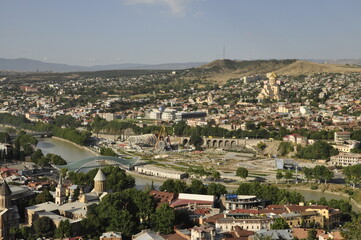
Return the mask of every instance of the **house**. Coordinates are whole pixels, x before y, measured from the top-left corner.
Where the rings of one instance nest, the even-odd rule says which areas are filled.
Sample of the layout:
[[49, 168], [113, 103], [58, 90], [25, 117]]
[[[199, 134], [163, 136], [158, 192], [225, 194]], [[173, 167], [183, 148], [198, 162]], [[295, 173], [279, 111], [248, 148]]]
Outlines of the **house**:
[[294, 144], [300, 144], [304, 145], [307, 144], [307, 137], [302, 136], [298, 134], [289, 134], [291, 135], [287, 135], [283, 137], [283, 141], [290, 142]]

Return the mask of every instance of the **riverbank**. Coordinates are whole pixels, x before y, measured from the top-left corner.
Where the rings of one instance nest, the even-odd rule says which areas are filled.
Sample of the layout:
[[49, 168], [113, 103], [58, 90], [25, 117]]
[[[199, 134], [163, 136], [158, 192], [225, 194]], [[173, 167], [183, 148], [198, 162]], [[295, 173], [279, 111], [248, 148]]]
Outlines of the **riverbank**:
[[[319, 200], [322, 196], [329, 200], [333, 198], [338, 199], [343, 199], [349, 201], [357, 211], [361, 211], [361, 205], [347, 195], [345, 191], [346, 187], [344, 186], [329, 186], [328, 191], [323, 184], [317, 186], [321, 189], [315, 190], [311, 190], [309, 185], [303, 186], [307, 183], [299, 183], [298, 185], [280, 184], [274, 185], [285, 190], [300, 192], [304, 196], [307, 201], [314, 200]], [[65, 160], [66, 160], [70, 163], [89, 157], [88, 155], [96, 156], [98, 153], [84, 146], [79, 145], [62, 138], [55, 137], [51, 138], [42, 138], [38, 140], [43, 143], [43, 148], [46, 153], [49, 152], [57, 153], [59, 155], [63, 155]], [[136, 179], [136, 184], [139, 189], [142, 189], [148, 185], [149, 187], [152, 183], [156, 186], [160, 186], [168, 179], [155, 176], [146, 175], [133, 171], [127, 171], [127, 173]], [[214, 182], [223, 184], [230, 193], [234, 191], [239, 187], [239, 182], [231, 184], [226, 184], [222, 182]], [[190, 185], [192, 180], [190, 179], [184, 179], [183, 181]], [[97, 165], [88, 166], [87, 170], [98, 167]], [[207, 185], [213, 182], [202, 182]], [[125, 151], [124, 154], [128, 154]], [[353, 190], [356, 192], [359, 190]]]
[[73, 142], [66, 139], [65, 139], [58, 137], [52, 136], [52, 138], [60, 141], [66, 142], [75, 146], [76, 147], [81, 148], [85, 150], [89, 151], [93, 154], [97, 156], [101, 156], [99, 155], [101, 154], [85, 146], [79, 145]]
[[301, 191], [308, 192], [312, 193], [312, 192], [316, 193], [327, 194], [339, 197], [343, 198], [342, 199], [350, 201], [352, 205], [353, 205], [359, 210], [361, 210], [361, 204], [360, 204], [350, 196], [347, 194], [343, 192], [339, 191], [336, 192], [323, 189], [313, 189], [307, 188], [300, 186], [293, 186], [295, 185], [288, 186], [284, 186], [277, 184], [276, 186], [281, 189], [284, 189], [290, 191], [297, 191], [295, 192]]

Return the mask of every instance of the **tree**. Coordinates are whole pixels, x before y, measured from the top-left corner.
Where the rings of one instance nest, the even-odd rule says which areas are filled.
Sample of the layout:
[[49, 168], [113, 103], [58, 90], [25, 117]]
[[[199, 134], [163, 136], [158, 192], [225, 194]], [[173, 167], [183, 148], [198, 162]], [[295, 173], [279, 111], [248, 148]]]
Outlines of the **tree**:
[[262, 152], [267, 146], [264, 142], [263, 142], [262, 141], [258, 143], [257, 146]]
[[246, 179], [248, 175], [248, 170], [246, 168], [240, 167], [238, 168], [237, 168], [236, 172], [236, 176], [238, 176], [244, 179]]
[[58, 238], [71, 237], [72, 235], [72, 227], [68, 219], [60, 221], [59, 226], [56, 228], [55, 233], [55, 237]]
[[186, 129], [189, 128], [189, 127], [185, 121], [181, 121], [173, 125], [174, 130], [174, 134], [178, 136], [183, 136]]
[[199, 135], [195, 133], [193, 133], [190, 138], [189, 143], [195, 146], [196, 150], [200, 150], [203, 148], [201, 147], [203, 143], [203, 138]]
[[354, 187], [360, 183], [361, 181], [361, 164], [357, 164], [357, 165], [350, 166], [343, 168], [343, 172], [346, 178], [346, 181]]
[[288, 180], [289, 183], [289, 180], [293, 178], [293, 173], [292, 172], [288, 170], [288, 171], [285, 172], [284, 178]]
[[312, 229], [308, 231], [308, 233], [307, 240], [314, 240], [318, 239], [317, 236], [317, 231], [314, 229]]
[[[107, 179], [106, 182], [106, 186], [114, 192], [116, 192], [124, 190], [128, 188], [133, 188], [135, 185], [135, 181], [134, 177], [131, 176], [126, 174], [124, 170], [118, 167], [110, 166], [102, 169], [104, 174], [105, 174]], [[94, 175], [92, 179], [93, 179], [95, 175]]]
[[331, 156], [337, 155], [338, 154], [338, 150], [334, 148], [329, 144], [327, 142], [321, 141], [317, 141], [312, 145], [304, 147], [301, 147], [296, 155], [297, 157], [307, 159], [327, 159]]
[[112, 150], [114, 149], [102, 147], [100, 150], [100, 154], [106, 156], [112, 156], [114, 157], [118, 155]]
[[216, 181], [220, 180], [221, 176], [221, 175], [219, 171], [213, 171], [211, 177], [212, 175], [213, 180]]
[[246, 125], [247, 130], [256, 130], [257, 128], [254, 122], [248, 121], [247, 120]]
[[197, 179], [193, 179], [195, 180], [192, 180], [191, 184], [189, 188], [190, 188], [190, 192], [194, 194], [206, 194], [207, 190], [207, 187], [202, 183], [203, 182]]
[[61, 156], [54, 154], [49, 153], [46, 155], [46, 159], [47, 159], [49, 163], [53, 163], [55, 165], [66, 165], [67, 163]]
[[175, 214], [173, 208], [169, 207], [170, 206], [166, 204], [162, 204], [155, 212], [152, 217], [152, 221], [154, 225], [154, 230], [155, 230], [163, 234], [168, 234], [172, 232], [173, 232], [173, 228], [175, 219]]
[[31, 161], [35, 163], [39, 163], [38, 162], [42, 157], [44, 157], [43, 153], [42, 153], [41, 149], [37, 149], [31, 156]]
[[271, 226], [271, 229], [276, 230], [278, 230], [289, 229], [290, 227], [286, 221], [284, 220], [286, 219], [284, 219], [280, 217], [281, 218], [276, 218]]
[[305, 167], [303, 167], [302, 170], [304, 174], [306, 179], [308, 180], [306, 181], [309, 181], [314, 178], [313, 169]]
[[344, 239], [352, 240], [356, 240], [361, 239], [361, 227], [360, 229], [361, 223], [361, 214], [359, 213], [351, 219], [353, 220], [346, 223], [345, 223], [342, 229], [341, 233]]
[[37, 219], [36, 219], [33, 224], [35, 232], [40, 236], [45, 237], [49, 237], [53, 236], [54, 232], [55, 226], [52, 220], [48, 217], [41, 217]]
[[67, 168], [61, 168], [60, 171], [61, 176], [64, 178], [66, 177], [68, 170]]
[[278, 152], [280, 156], [285, 156], [289, 153], [294, 151], [294, 147], [293, 146], [290, 142], [281, 142], [278, 148]]
[[162, 185], [159, 188], [159, 190], [164, 191], [176, 193], [184, 193], [189, 191], [188, 188], [187, 184], [184, 182], [179, 180], [175, 180], [169, 179], [165, 181], [164, 181]]
[[322, 179], [323, 181], [324, 179], [325, 183], [333, 178], [333, 172], [331, 171], [326, 167], [322, 165], [316, 165], [313, 170], [313, 174], [319, 181], [320, 184]]
[[277, 171], [276, 176], [277, 181], [278, 181], [284, 177], [282, 171]]
[[217, 197], [218, 199], [220, 196], [220, 195], [228, 193], [227, 192], [226, 188], [223, 184], [215, 183], [210, 183], [207, 188], [207, 194], [209, 195], [213, 195]]
[[55, 200], [54, 199], [52, 195], [51, 195], [47, 189], [46, 189], [41, 192], [42, 193], [37, 194], [35, 198], [36, 204], [38, 204], [46, 202], [51, 201], [51, 202]]
[[258, 182], [253, 182], [251, 183], [243, 183], [239, 184], [239, 186], [236, 192], [236, 194], [243, 195], [256, 195], [257, 197], [261, 199], [265, 199], [269, 200], [272, 204], [284, 204], [304, 202], [304, 198], [300, 193], [294, 192], [290, 192], [286, 190], [282, 189], [278, 189], [277, 187], [270, 185], [266, 184], [262, 184]]
[[129, 237], [140, 230], [150, 227], [152, 213], [154, 212], [154, 203], [151, 196], [145, 192], [133, 188], [124, 190], [124, 191], [106, 195], [95, 210], [95, 215], [93, 214], [90, 220], [95, 223], [89, 225], [98, 225], [101, 231], [120, 231], [127, 237]]

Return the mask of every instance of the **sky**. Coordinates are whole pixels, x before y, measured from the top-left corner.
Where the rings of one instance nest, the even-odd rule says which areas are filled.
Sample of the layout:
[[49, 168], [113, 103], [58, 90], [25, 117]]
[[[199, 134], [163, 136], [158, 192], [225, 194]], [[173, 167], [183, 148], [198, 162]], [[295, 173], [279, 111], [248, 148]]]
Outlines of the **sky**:
[[348, 59], [361, 58], [361, 0], [355, 0], [0, 0], [0, 58], [28, 58], [48, 62], [87, 66], [96, 65], [131, 63], [151, 64], [193, 62], [208, 62], [223, 57], [223, 49], [225, 49], [225, 58], [245, 60], [254, 59]]

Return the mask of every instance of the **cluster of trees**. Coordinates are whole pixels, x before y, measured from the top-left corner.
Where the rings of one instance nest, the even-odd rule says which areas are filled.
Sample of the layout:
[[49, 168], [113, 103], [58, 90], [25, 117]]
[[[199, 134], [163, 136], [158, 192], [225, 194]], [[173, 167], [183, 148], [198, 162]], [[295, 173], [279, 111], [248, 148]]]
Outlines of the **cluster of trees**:
[[361, 130], [359, 129], [357, 130], [353, 130], [351, 133], [351, 139], [354, 140], [361, 141]]
[[76, 128], [81, 126], [81, 122], [76, 119], [73, 117], [69, 115], [61, 115], [54, 119], [53, 124], [54, 125], [59, 127], [72, 128]]
[[236, 176], [238, 176], [244, 179], [246, 179], [248, 176], [248, 171], [247, 169], [243, 167], [238, 167], [240, 168], [237, 168], [236, 172]]
[[79, 131], [73, 128], [62, 128], [55, 126], [54, 128], [53, 126], [52, 132], [54, 135], [55, 136], [66, 139], [80, 145], [85, 145], [87, 139], [90, 137], [91, 133], [87, 131]]
[[130, 128], [134, 130], [134, 131], [138, 128], [135, 124], [128, 122], [122, 121], [118, 121], [114, 120], [109, 122], [102, 118], [97, 115], [93, 119], [93, 121], [91, 127], [93, 131], [93, 132], [98, 133], [103, 132], [109, 134], [120, 134], [126, 129]]
[[217, 171], [213, 169], [208, 170], [203, 167], [189, 167], [187, 171], [187, 173], [191, 174], [192, 175], [196, 175], [198, 177], [202, 177], [204, 176], [209, 177], [216, 181], [220, 180], [220, 172]]
[[77, 128], [80, 124], [76, 119], [70, 116], [65, 115], [57, 117], [51, 124], [35, 123], [31, 122], [22, 115], [16, 116], [6, 113], [0, 113], [0, 124], [6, 124], [11, 125], [18, 128], [31, 130], [32, 131], [48, 132], [52, 132], [55, 136], [60, 137], [81, 145], [84, 145], [87, 139], [90, 135], [90, 133], [85, 131], [81, 132], [75, 129], [76, 126]]
[[53, 221], [48, 217], [41, 217], [36, 219], [33, 224], [33, 228], [23, 226], [19, 228], [11, 228], [10, 233], [14, 239], [42, 239], [42, 237], [50, 238], [55, 237], [53, 238], [61, 239], [76, 235], [80, 233], [79, 229], [76, 230], [70, 223], [67, 219], [60, 222], [58, 227], [56, 227]]
[[110, 148], [103, 147], [101, 148], [100, 149], [100, 154], [106, 156], [112, 156], [114, 157], [118, 155], [112, 150], [114, 149]]
[[268, 200], [270, 203], [275, 204], [296, 204], [300, 202], [304, 202], [304, 198], [301, 194], [296, 192], [292, 192], [282, 189], [280, 189], [274, 186], [265, 184], [261, 184], [257, 182], [254, 182], [250, 183], [241, 183], [238, 188], [236, 192], [236, 194], [245, 195], [256, 195], [258, 198]]
[[10, 137], [8, 133], [6, 132], [0, 132], [0, 142], [3, 143], [9, 143], [10, 141]]
[[186, 182], [179, 180], [166, 180], [159, 188], [159, 190], [164, 191], [176, 193], [187, 193], [200, 194], [204, 194], [213, 195], [218, 197], [223, 194], [224, 194], [228, 193], [224, 185], [215, 183], [211, 183], [207, 185], [204, 185], [201, 180], [194, 179], [196, 180], [192, 180], [191, 184], [187, 186]]
[[341, 221], [349, 221], [351, 220], [351, 216], [355, 213], [352, 210], [352, 205], [347, 201], [342, 199], [338, 200], [336, 199], [332, 199], [328, 200], [323, 197], [319, 199], [321, 200], [315, 202], [316, 204], [321, 205], [328, 206], [332, 208], [339, 209], [342, 211]]
[[39, 149], [37, 149], [31, 156], [31, 161], [41, 166], [47, 166], [51, 164], [58, 165], [66, 165], [67, 163], [61, 156], [54, 154], [48, 153], [45, 157], [43, 154], [41, 150]]
[[361, 239], [361, 227], [360, 229], [361, 223], [361, 213], [356, 214], [358, 215], [353, 216], [351, 221], [345, 223], [342, 227], [342, 229], [341, 233], [344, 239], [348, 239], [352, 240]]
[[306, 167], [302, 168], [303, 174], [304, 172], [305, 177], [308, 181], [313, 180], [317, 180], [320, 184], [322, 180], [323, 181], [326, 183], [331, 180], [334, 177], [334, 173], [326, 167], [323, 165], [318, 165], [313, 168], [308, 168]]
[[[135, 181], [134, 177], [126, 174], [124, 170], [118, 167], [112, 166], [108, 166], [101, 169], [105, 175], [107, 179], [106, 184], [107, 189], [112, 190], [112, 192], [116, 192], [135, 187]], [[78, 173], [71, 171], [67, 173], [68, 179], [70, 179], [73, 184], [85, 186], [85, 185], [93, 187], [93, 180], [95, 176], [99, 169], [93, 169], [86, 173], [80, 172]]]
[[361, 181], [361, 164], [356, 164], [358, 165], [348, 166], [343, 168], [343, 174], [345, 175], [346, 181], [354, 187], [356, 187], [356, 185], [359, 185]]
[[295, 151], [294, 150], [294, 146], [289, 142], [281, 142], [279, 146], [277, 151], [280, 156], [285, 156], [291, 152]]
[[23, 131], [21, 131], [16, 139], [13, 140], [12, 147], [5, 151], [0, 154], [1, 160], [10, 160], [14, 159], [18, 160], [23, 161], [25, 160], [25, 156], [29, 156], [33, 154], [35, 147], [37, 143], [38, 142], [36, 138], [30, 135], [28, 135]]
[[313, 144], [305, 147], [299, 147], [298, 152], [295, 157], [297, 157], [305, 159], [323, 159], [327, 160], [328, 159], [332, 156], [336, 155], [340, 152], [339, 151], [326, 142], [322, 141], [318, 141]]
[[131, 188], [105, 196], [99, 205], [91, 205], [88, 210], [87, 218], [82, 221], [82, 226], [88, 238], [92, 238], [101, 235], [102, 232], [109, 231], [120, 231], [124, 237], [128, 239], [134, 234], [141, 230], [150, 228], [163, 234], [167, 234], [172, 232], [175, 221], [175, 211], [166, 204], [162, 205], [156, 209], [152, 197], [146, 192]]
[[284, 218], [276, 218], [271, 226], [271, 229], [276, 230], [290, 229], [290, 227]]
[[293, 174], [292, 171], [288, 170], [283, 172], [284, 171], [278, 170], [276, 174], [276, 177], [277, 181], [283, 178], [284, 178], [288, 181], [293, 178]]
[[352, 148], [350, 152], [353, 153], [361, 153], [361, 145], [357, 146], [359, 147], [354, 147], [353, 150]]

